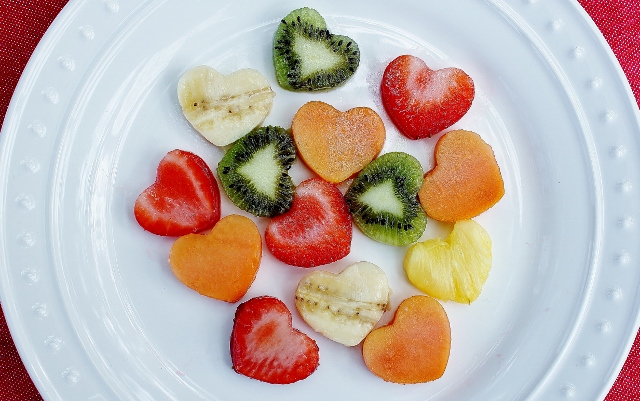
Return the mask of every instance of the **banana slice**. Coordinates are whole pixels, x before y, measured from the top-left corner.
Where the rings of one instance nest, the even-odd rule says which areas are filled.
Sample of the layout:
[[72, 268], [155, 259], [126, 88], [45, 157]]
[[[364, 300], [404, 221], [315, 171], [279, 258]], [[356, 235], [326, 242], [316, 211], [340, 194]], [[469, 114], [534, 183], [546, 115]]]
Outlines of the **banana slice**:
[[330, 339], [348, 346], [358, 345], [374, 327], [388, 308], [389, 302], [390, 290], [385, 272], [377, 266], [368, 262], [358, 262], [347, 267], [339, 274], [318, 270], [305, 275], [299, 283], [296, 292], [296, 306], [303, 319], [316, 331]]
[[207, 66], [198, 66], [187, 71], [179, 80], [177, 90], [178, 99], [186, 118], [197, 131], [210, 142], [218, 146], [225, 146], [237, 140], [262, 123], [271, 110], [275, 94], [272, 90], [266, 77], [258, 71], [253, 69], [242, 69], [226, 76]]

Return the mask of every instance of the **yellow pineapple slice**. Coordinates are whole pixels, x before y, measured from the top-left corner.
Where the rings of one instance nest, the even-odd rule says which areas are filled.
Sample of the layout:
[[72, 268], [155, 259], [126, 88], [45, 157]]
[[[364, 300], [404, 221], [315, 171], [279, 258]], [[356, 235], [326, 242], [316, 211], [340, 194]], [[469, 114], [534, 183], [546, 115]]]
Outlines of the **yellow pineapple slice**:
[[450, 300], [462, 303], [470, 303], [478, 297], [487, 278], [492, 265], [492, 244], [491, 239], [485, 229], [478, 223], [472, 220], [462, 220], [455, 223], [452, 231], [445, 240], [437, 238], [414, 244], [407, 251], [404, 261], [404, 268], [411, 283], [426, 294], [443, 301]]

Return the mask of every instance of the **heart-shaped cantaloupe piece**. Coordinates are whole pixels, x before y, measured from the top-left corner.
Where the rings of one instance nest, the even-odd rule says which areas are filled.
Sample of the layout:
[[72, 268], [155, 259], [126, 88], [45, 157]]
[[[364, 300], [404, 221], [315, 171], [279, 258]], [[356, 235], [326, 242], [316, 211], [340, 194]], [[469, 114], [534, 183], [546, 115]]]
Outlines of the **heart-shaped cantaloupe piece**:
[[400, 303], [393, 320], [389, 325], [373, 330], [364, 340], [362, 349], [365, 364], [371, 372], [389, 382], [408, 384], [421, 383], [436, 380], [443, 375], [449, 359], [451, 340], [450, 324], [446, 312], [440, 303], [433, 298], [426, 296], [413, 296]]
[[438, 141], [435, 148], [435, 167], [425, 175], [423, 183], [418, 195], [421, 204], [428, 216], [438, 221], [451, 222], [469, 219], [476, 216], [494, 206], [504, 195], [504, 184], [500, 170], [491, 147], [476, 133], [464, 130], [455, 130], [444, 134]]
[[351, 177], [361, 170], [379, 154], [382, 149], [386, 136], [386, 132], [383, 121], [375, 111], [366, 107], [358, 107], [342, 112], [327, 103], [316, 101], [312, 101], [302, 106], [296, 113], [292, 122], [291, 130], [300, 156], [310, 169], [326, 180], [333, 183], [339, 183]]
[[262, 242], [260, 234], [254, 222], [249, 218], [239, 215], [229, 215], [220, 220], [208, 234], [191, 234], [183, 236], [177, 239], [170, 250], [169, 263], [174, 274], [181, 282], [203, 295], [224, 301], [233, 303], [241, 299], [254, 281], [262, 257]]

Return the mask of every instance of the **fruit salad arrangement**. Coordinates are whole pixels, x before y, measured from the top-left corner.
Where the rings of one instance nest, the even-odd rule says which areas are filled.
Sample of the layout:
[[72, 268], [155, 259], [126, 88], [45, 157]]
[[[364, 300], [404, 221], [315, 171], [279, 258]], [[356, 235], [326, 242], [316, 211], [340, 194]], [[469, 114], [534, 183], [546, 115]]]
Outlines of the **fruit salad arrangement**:
[[[381, 153], [386, 137], [385, 125], [377, 112], [364, 106], [342, 111], [320, 101], [307, 102], [295, 114], [289, 128], [261, 125], [271, 110], [275, 96], [267, 78], [257, 70], [243, 69], [226, 76], [205, 65], [189, 69], [178, 81], [178, 99], [187, 120], [207, 141], [226, 150], [214, 173], [198, 155], [180, 150], [170, 151], [158, 164], [156, 181], [138, 196], [133, 211], [140, 226], [152, 234], [177, 237], [169, 252], [169, 264], [177, 279], [202, 295], [230, 303], [240, 302], [256, 278], [263, 252], [263, 240], [272, 255], [285, 264], [310, 269], [292, 293], [298, 313], [311, 329], [344, 346], [362, 345], [363, 362], [372, 373], [387, 381], [404, 384], [428, 382], [442, 377], [448, 362], [451, 343], [449, 319], [439, 300], [470, 303], [478, 297], [491, 269], [491, 240], [485, 229], [472, 219], [495, 205], [504, 194], [504, 184], [491, 147], [475, 132], [454, 129], [441, 135], [434, 149], [435, 167], [426, 173], [417, 158], [402, 152]], [[247, 300], [237, 306], [230, 338], [230, 355], [235, 372], [267, 383], [288, 384], [307, 378], [318, 368], [320, 351], [315, 341], [292, 325], [291, 312], [280, 299], [266, 295]], [[380, 95], [384, 110], [400, 133], [413, 141], [439, 134], [462, 118], [471, 106], [475, 92], [473, 80], [457, 67], [432, 70], [416, 56], [401, 55], [388, 64], [382, 77]], [[355, 40], [331, 32], [319, 12], [305, 7], [288, 14], [279, 24], [273, 42], [273, 63], [278, 84], [290, 92], [328, 90], [340, 86], [357, 71], [361, 53]], [[376, 327], [390, 307], [390, 289], [385, 270], [367, 261], [355, 262], [338, 274], [314, 268], [341, 260], [350, 253], [354, 226], [372, 240], [391, 246], [407, 246], [404, 266], [408, 280], [424, 294], [411, 296], [400, 303], [389, 325]], [[235, 206], [252, 215], [269, 219], [263, 235], [251, 218], [235, 214], [222, 216], [218, 179], [225, 194]], [[454, 224], [448, 238], [420, 241], [429, 218]], [[315, 176], [296, 184], [288, 173], [298, 156]]]

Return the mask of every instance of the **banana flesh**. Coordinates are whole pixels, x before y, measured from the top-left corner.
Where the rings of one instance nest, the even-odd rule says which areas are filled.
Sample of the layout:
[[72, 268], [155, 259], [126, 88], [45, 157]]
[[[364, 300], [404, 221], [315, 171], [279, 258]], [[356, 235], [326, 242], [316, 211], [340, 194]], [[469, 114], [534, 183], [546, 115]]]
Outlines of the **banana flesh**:
[[271, 110], [275, 94], [272, 90], [267, 78], [257, 70], [251, 69], [242, 69], [226, 76], [207, 66], [198, 66], [187, 71], [179, 80], [177, 90], [178, 99], [185, 117], [200, 134], [213, 144], [219, 146], [224, 146], [234, 142], [262, 123]]
[[374, 327], [389, 307], [390, 290], [385, 272], [377, 266], [368, 262], [359, 262], [347, 267], [342, 273], [338, 274], [325, 271], [313, 271], [302, 278], [298, 285], [295, 298], [298, 311], [304, 320], [316, 331], [330, 339], [348, 346], [358, 345]]

